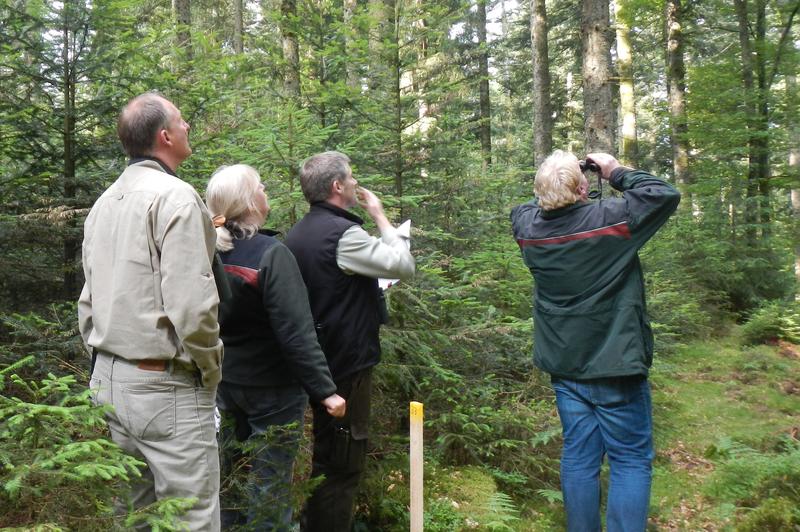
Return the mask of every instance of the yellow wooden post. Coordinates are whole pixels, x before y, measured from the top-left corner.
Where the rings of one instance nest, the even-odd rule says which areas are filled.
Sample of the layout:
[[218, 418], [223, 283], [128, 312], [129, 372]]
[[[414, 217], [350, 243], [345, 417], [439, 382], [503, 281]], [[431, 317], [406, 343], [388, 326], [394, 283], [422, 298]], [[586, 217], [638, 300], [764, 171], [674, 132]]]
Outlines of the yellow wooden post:
[[410, 402], [410, 532], [422, 532], [424, 507], [423, 498], [423, 404], [419, 402]]

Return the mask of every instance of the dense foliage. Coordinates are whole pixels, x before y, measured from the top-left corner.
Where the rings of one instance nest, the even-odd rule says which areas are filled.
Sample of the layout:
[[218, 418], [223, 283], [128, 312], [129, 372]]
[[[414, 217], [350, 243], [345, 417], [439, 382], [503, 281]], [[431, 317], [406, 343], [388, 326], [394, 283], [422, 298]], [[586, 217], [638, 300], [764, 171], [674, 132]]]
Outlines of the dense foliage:
[[[0, 443], [5, 524], [60, 523], [70, 528], [77, 513], [109, 519], [109, 496], [102, 487], [136, 471], [103, 437], [99, 412], [90, 407], [81, 384], [89, 380], [70, 305], [81, 286], [79, 259], [82, 216], [125, 164], [114, 133], [117, 112], [129, 97], [156, 88], [176, 103], [190, 124], [193, 153], [178, 173], [201, 191], [217, 166], [237, 162], [255, 165], [267, 183], [273, 210], [269, 226], [285, 232], [307, 209], [297, 182], [298, 163], [315, 152], [334, 148], [350, 154], [358, 182], [380, 193], [392, 220], [412, 219], [417, 277], [388, 291], [392, 321], [383, 331], [384, 360], [378, 373], [373, 457], [368, 485], [384, 484], [404, 462], [407, 401], [425, 402], [428, 460], [439, 467], [479, 466], [499, 488], [485, 522], [499, 530], [513, 529], [516, 516], [558, 499], [558, 426], [547, 378], [531, 367], [530, 278], [508, 229], [509, 208], [530, 198], [533, 174], [530, 4], [499, 0], [489, 3], [489, 42], [478, 44], [482, 21], [468, 0], [248, 1], [192, 1], [190, 26], [179, 25], [167, 0], [0, 0], [0, 283], [2, 399]], [[688, 341], [726, 333], [732, 321], [751, 320], [743, 331], [747, 342], [798, 341], [797, 283], [793, 268], [800, 244], [800, 171], [797, 73], [800, 55], [793, 33], [799, 2], [741, 0], [751, 32], [741, 39], [742, 15], [728, 1], [684, 2], [680, 12], [686, 59], [687, 132], [679, 139], [671, 134], [666, 79], [663, 1], [619, 0], [632, 42], [639, 167], [673, 180], [672, 147], [678, 140], [688, 142], [690, 179], [678, 183], [684, 194], [681, 210], [642, 254], [659, 358]], [[579, 0], [548, 1], [554, 147], [583, 152]], [[368, 489], [359, 507], [361, 525], [383, 530], [404, 526], [405, 502]], [[81, 511], [48, 506], [33, 514], [30, 499], [42, 491], [73, 494]], [[489, 55], [491, 115], [479, 96], [481, 54]], [[61, 477], [49, 476], [44, 450], [58, 448], [74, 461], [60, 463]], [[744, 41], [753, 47], [755, 85], [745, 84]], [[452, 518], [446, 502], [428, 507], [440, 525]], [[100, 482], [88, 496], [75, 487], [86, 474]], [[771, 502], [784, 520], [797, 519], [786, 501]], [[482, 152], [481, 137], [487, 126], [491, 134], [491, 159]], [[766, 150], [767, 174], [753, 167]], [[60, 429], [40, 435], [43, 422]], [[28, 354], [36, 357], [32, 365], [18, 365]], [[785, 452], [796, 464], [796, 449]]]

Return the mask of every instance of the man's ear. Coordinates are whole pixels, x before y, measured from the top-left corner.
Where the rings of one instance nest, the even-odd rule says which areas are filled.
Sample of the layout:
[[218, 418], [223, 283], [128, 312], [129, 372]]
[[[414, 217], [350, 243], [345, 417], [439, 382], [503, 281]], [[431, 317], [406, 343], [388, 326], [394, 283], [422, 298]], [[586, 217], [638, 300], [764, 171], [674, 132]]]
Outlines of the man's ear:
[[343, 186], [341, 182], [337, 179], [336, 179], [332, 181], [331, 189], [331, 193], [334, 194], [340, 194], [343, 190]]
[[164, 127], [158, 131], [157, 137], [157, 145], [163, 145], [167, 146], [171, 144], [171, 139], [168, 132]]

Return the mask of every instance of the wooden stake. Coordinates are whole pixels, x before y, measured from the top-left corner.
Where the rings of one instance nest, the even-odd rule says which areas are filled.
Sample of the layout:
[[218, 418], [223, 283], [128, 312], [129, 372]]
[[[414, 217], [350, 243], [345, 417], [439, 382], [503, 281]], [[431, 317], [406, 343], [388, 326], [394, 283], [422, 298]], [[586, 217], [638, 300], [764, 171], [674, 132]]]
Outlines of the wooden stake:
[[423, 404], [419, 402], [410, 402], [410, 532], [422, 532], [424, 508], [423, 497]]

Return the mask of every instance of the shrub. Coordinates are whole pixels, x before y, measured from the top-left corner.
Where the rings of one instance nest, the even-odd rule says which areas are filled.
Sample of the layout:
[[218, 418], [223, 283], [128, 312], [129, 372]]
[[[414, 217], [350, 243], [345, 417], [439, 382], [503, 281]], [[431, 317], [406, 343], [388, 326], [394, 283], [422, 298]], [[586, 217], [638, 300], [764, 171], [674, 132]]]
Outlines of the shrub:
[[779, 340], [784, 340], [794, 343], [800, 343], [800, 306], [796, 303], [789, 303], [778, 301], [774, 301], [766, 304], [752, 313], [746, 323], [741, 327], [742, 341], [747, 345], [751, 345]]
[[40, 381], [25, 380], [15, 373], [18, 369], [33, 362], [35, 357], [27, 357], [17, 363], [0, 370], [0, 392], [12, 385], [18, 396], [0, 395], [0, 505], [5, 510], [0, 518], [0, 526], [10, 526], [46, 524], [63, 526], [69, 529], [92, 530], [108, 530], [112, 521], [112, 497], [119, 492], [120, 482], [140, 475], [138, 470], [143, 463], [123, 453], [118, 446], [105, 437], [104, 408], [91, 405], [89, 389], [76, 386], [74, 376], [57, 377], [51, 373]]

